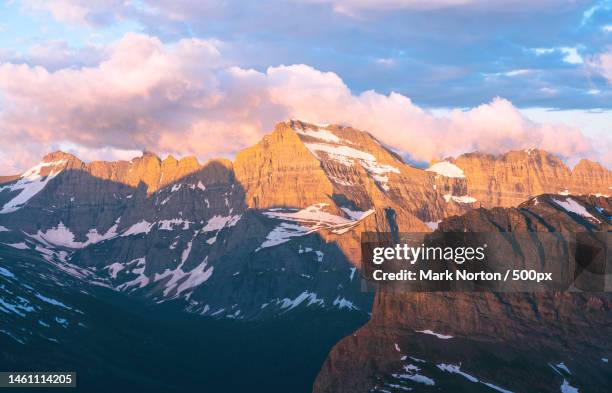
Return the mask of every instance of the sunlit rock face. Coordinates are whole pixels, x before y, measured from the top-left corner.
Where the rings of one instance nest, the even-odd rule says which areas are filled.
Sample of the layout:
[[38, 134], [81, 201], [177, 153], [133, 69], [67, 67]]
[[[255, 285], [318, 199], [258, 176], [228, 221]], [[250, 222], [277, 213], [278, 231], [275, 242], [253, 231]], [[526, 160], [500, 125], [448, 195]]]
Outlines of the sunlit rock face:
[[[612, 296], [608, 293], [565, 292], [525, 293], [415, 293], [387, 290], [384, 286], [376, 295], [371, 320], [362, 328], [336, 345], [325, 362], [314, 386], [314, 392], [388, 391], [392, 392], [441, 390], [446, 391], [542, 391], [547, 392], [570, 391], [606, 391], [612, 377], [607, 360], [612, 352], [609, 338], [612, 333]], [[552, 232], [564, 237], [576, 232], [595, 234], [611, 230], [612, 203], [608, 197], [579, 197], [548, 194], [536, 197], [513, 208], [478, 209], [442, 222], [438, 227], [440, 231], [507, 232]], [[516, 256], [535, 259], [554, 251], [542, 246], [515, 248]]]
[[446, 166], [437, 163], [431, 167], [440, 167], [438, 181], [451, 192], [464, 186], [467, 194], [484, 207], [502, 206], [506, 207], [515, 206], [530, 198], [545, 193], [582, 195], [586, 194], [609, 195], [612, 184], [612, 172], [597, 163], [587, 160], [582, 160], [571, 170], [556, 156], [538, 149], [529, 149], [520, 151], [513, 151], [497, 156], [479, 153], [469, 153], [443, 162]]
[[[371, 317], [371, 322], [339, 343], [330, 353], [313, 388], [316, 392], [401, 391], [437, 388], [447, 391], [530, 391], [556, 391], [578, 387], [582, 391], [594, 391], [611, 383], [605, 372], [610, 354], [610, 299], [608, 295], [580, 293], [561, 294], [375, 293], [361, 291], [361, 232], [502, 231], [609, 231], [611, 171], [584, 159], [571, 171], [559, 158], [538, 150], [512, 152], [499, 156], [473, 153], [432, 163], [427, 169], [411, 166], [365, 131], [336, 125], [319, 125], [293, 120], [279, 124], [256, 145], [239, 152], [235, 160], [215, 159], [200, 165], [195, 158], [160, 158], [151, 152], [129, 161], [86, 163], [67, 153], [53, 152], [22, 175], [0, 178], [0, 250], [4, 259], [21, 263], [0, 272], [12, 294], [3, 298], [13, 319], [31, 318], [32, 325], [27, 333], [12, 319], [6, 334], [19, 345], [37, 335], [44, 341], [47, 327], [36, 322], [34, 311], [60, 307], [59, 322], [46, 315], [41, 320], [68, 332], [68, 326], [87, 324], [85, 305], [100, 287], [158, 311], [169, 310], [199, 315], [206, 319], [271, 321], [304, 311], [324, 312], [352, 322], [337, 331], [348, 332]], [[20, 286], [16, 276], [24, 273], [41, 288]], [[76, 305], [69, 303], [74, 291], [84, 296]]]
[[610, 172], [596, 163], [582, 161], [571, 171], [556, 157], [538, 150], [511, 152], [498, 157], [475, 153], [437, 162], [425, 169], [413, 167], [366, 131], [335, 125], [319, 125], [293, 120], [280, 123], [257, 144], [238, 153], [235, 162], [219, 159], [200, 164], [194, 157], [161, 159], [151, 152], [129, 161], [85, 163], [68, 153], [56, 152], [45, 156], [41, 163], [16, 178], [6, 178], [0, 187], [0, 224], [8, 230], [0, 233], [2, 242], [20, 244], [50, 260], [85, 268], [110, 287], [158, 303], [177, 303], [186, 310], [206, 315], [252, 318], [298, 306], [349, 308], [368, 314], [373, 295], [361, 292], [355, 271], [360, 265], [360, 233], [364, 231], [432, 231], [444, 219], [479, 207], [514, 206], [541, 192], [560, 193], [602, 194], [609, 188]]

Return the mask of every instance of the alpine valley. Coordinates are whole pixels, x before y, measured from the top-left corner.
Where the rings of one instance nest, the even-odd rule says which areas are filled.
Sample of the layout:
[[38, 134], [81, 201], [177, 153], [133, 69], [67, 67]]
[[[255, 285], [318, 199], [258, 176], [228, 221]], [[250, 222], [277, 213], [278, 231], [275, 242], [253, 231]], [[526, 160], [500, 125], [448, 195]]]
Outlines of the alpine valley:
[[[86, 163], [65, 152], [55, 152], [21, 175], [0, 177], [0, 370], [77, 371], [77, 392], [330, 392], [607, 392], [612, 383], [612, 294], [599, 292], [533, 293], [400, 293], [363, 290], [360, 274], [361, 232], [566, 232], [609, 233], [612, 228], [612, 172], [595, 162], [582, 160], [570, 170], [560, 158], [535, 148], [496, 156], [474, 152], [432, 163], [426, 170], [410, 165], [364, 130], [335, 125], [317, 125], [293, 120], [280, 123], [257, 144], [238, 153], [234, 161], [215, 159], [200, 165], [194, 157], [162, 159], [148, 152], [130, 161]], [[531, 256], [551, 251], [534, 245], [512, 248], [507, 252]]]

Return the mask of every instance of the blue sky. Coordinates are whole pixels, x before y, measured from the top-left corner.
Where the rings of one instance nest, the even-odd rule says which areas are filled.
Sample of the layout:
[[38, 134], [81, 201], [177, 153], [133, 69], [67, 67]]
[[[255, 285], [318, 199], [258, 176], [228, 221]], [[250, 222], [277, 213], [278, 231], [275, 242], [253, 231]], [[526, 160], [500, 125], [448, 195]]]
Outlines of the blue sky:
[[265, 1], [259, 2], [199, 2], [179, 1], [172, 5], [155, 9], [142, 2], [127, 7], [124, 2], [89, 2], [89, 11], [81, 18], [55, 15], [39, 2], [5, 2], [0, 13], [0, 45], [6, 58], [19, 56], [25, 61], [45, 63], [45, 58], [28, 58], [28, 52], [33, 47], [62, 43], [74, 54], [66, 57], [66, 63], [85, 64], [93, 59], [76, 55], [91, 46], [112, 42], [128, 31], [138, 31], [157, 36], [167, 43], [186, 37], [214, 38], [233, 43], [232, 58], [237, 65], [261, 70], [271, 65], [288, 64], [307, 64], [324, 71], [332, 71], [340, 75], [354, 92], [372, 89], [382, 93], [397, 91], [410, 97], [415, 103], [427, 107], [471, 107], [501, 95], [520, 107], [543, 107], [563, 109], [612, 108], [609, 83], [602, 77], [589, 71], [583, 63], [612, 44], [612, 1], [596, 1], [544, 1], [540, 6], [519, 1], [487, 6], [475, 1], [473, 5], [424, 8], [410, 5], [411, 1], [397, 1], [395, 6], [377, 7], [375, 2], [343, 11], [334, 10], [334, 2]]
[[98, 66], [122, 37], [135, 32], [155, 39], [169, 47], [191, 38], [212, 42], [221, 53], [220, 65], [265, 73], [268, 68], [303, 64], [323, 73], [330, 72], [338, 76], [355, 97], [370, 90], [386, 96], [394, 92], [409, 98], [413, 104], [442, 116], [454, 109], [469, 109], [501, 97], [509, 101], [530, 119], [539, 122], [560, 122], [580, 129], [592, 138], [607, 138], [612, 120], [612, 66], [607, 56], [612, 52], [612, 1], [510, 0], [290, 0], [249, 2], [241, 1], [129, 1], [30, 0], [26, 1], [5, 1], [0, 7], [0, 62], [42, 67], [49, 72]]

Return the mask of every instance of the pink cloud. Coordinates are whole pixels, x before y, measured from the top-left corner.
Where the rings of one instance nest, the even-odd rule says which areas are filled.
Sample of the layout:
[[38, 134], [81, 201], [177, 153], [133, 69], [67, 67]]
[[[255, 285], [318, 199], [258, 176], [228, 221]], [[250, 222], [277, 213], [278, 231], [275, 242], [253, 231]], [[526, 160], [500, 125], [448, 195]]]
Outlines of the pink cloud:
[[612, 84], [612, 48], [609, 48], [607, 51], [599, 54], [590, 59], [589, 64], [594, 71], [602, 76], [607, 80], [609, 84]]
[[123, 0], [25, 0], [24, 3], [27, 8], [34, 10], [40, 10], [50, 12], [56, 20], [77, 25], [94, 25], [108, 23], [119, 18], [129, 3]]
[[579, 130], [561, 125], [537, 124], [528, 120], [509, 101], [499, 98], [467, 111], [453, 110], [449, 117], [437, 117], [413, 104], [409, 98], [397, 93], [392, 93], [386, 96], [372, 91], [365, 92], [358, 96], [353, 95], [336, 74], [323, 73], [306, 66], [291, 66], [268, 69], [268, 76], [272, 83], [272, 101], [288, 106], [293, 117], [315, 120], [321, 122], [339, 122], [370, 130], [381, 140], [418, 160], [426, 160], [477, 150], [493, 153], [500, 153], [512, 149], [539, 147], [566, 157], [587, 156], [593, 154], [593, 145]]
[[540, 147], [567, 157], [597, 156], [609, 164], [609, 157], [598, 156], [591, 142], [577, 129], [560, 125], [540, 124], [529, 121], [508, 100], [498, 99], [467, 111], [454, 110], [446, 117], [435, 116], [414, 104], [408, 97], [395, 93], [384, 95], [370, 90], [355, 96], [337, 74], [318, 70], [306, 65], [276, 66], [262, 72], [234, 67], [223, 57], [223, 43], [209, 40], [185, 39], [167, 46], [154, 37], [140, 34], [128, 34], [103, 50], [106, 57], [94, 66], [50, 71], [42, 67], [8, 63], [0, 64], [0, 95], [3, 109], [0, 115], [0, 134], [3, 140], [21, 142], [2, 146], [0, 173], [11, 173], [25, 168], [26, 164], [36, 162], [46, 150], [66, 146], [89, 158], [108, 158], [123, 157], [135, 150], [145, 149], [178, 155], [193, 154], [203, 158], [218, 156], [230, 157], [239, 150], [255, 143], [279, 121], [296, 118], [318, 122], [347, 124], [370, 131], [385, 143], [418, 160], [428, 160], [474, 150], [480, 150], [495, 153], [517, 148]]
[[366, 11], [384, 11], [407, 10], [432, 10], [465, 7], [488, 9], [499, 9], [503, 10], [510, 7], [516, 10], [543, 8], [552, 5], [558, 4], [559, 0], [541, 0], [536, 2], [529, 0], [300, 0], [305, 3], [322, 4], [330, 4], [335, 12], [349, 16], [361, 16], [366, 15]]

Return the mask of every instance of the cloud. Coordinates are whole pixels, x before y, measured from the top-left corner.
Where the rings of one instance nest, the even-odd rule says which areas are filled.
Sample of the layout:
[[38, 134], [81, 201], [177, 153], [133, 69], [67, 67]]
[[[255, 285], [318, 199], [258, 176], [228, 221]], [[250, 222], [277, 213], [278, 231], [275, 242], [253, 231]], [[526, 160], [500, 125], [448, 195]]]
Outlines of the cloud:
[[561, 52], [565, 55], [563, 59], [566, 63], [573, 64], [581, 64], [583, 63], [583, 59], [579, 53], [578, 54], [578, 49], [574, 47], [564, 47], [560, 48]]
[[[291, 116], [323, 122], [339, 122], [370, 130], [381, 140], [418, 160], [427, 160], [477, 150], [494, 153], [504, 152], [511, 149], [538, 147], [568, 157], [584, 156], [593, 153], [593, 145], [579, 130], [559, 125], [537, 124], [528, 120], [509, 101], [499, 98], [470, 110], [453, 110], [448, 117], [437, 117], [413, 104], [409, 98], [397, 93], [382, 95], [372, 91], [365, 92], [358, 96], [352, 95], [337, 75], [318, 71], [306, 66], [293, 66], [268, 69], [268, 76], [273, 87], [272, 99], [289, 107]], [[322, 85], [313, 89], [308, 87]]]
[[578, 47], [566, 47], [550, 48], [534, 48], [533, 51], [538, 56], [551, 54], [556, 53], [563, 55], [562, 60], [566, 63], [575, 65], [584, 63], [584, 60], [578, 52]]
[[47, 11], [51, 13], [55, 19], [59, 21], [77, 25], [87, 25], [96, 26], [108, 24], [116, 21], [122, 17], [122, 14], [127, 8], [130, 3], [123, 0], [24, 0], [25, 8], [38, 11]]
[[608, 50], [592, 57], [589, 61], [589, 65], [596, 73], [601, 75], [607, 80], [609, 84], [612, 84], [612, 48], [609, 48]]
[[416, 160], [427, 160], [474, 150], [496, 153], [518, 148], [539, 147], [569, 158], [597, 155], [595, 147], [578, 129], [556, 125], [538, 124], [527, 120], [509, 101], [499, 98], [469, 110], [454, 110], [447, 116], [436, 116], [414, 104], [408, 97], [398, 93], [381, 94], [371, 90], [355, 95], [337, 74], [318, 70], [308, 65], [282, 65], [259, 71], [233, 66], [223, 55], [224, 43], [212, 40], [183, 39], [173, 44], [164, 44], [156, 37], [131, 33], [104, 48], [105, 58], [96, 65], [77, 68], [68, 67], [51, 71], [41, 66], [7, 63], [0, 64], [0, 106], [0, 135], [3, 140], [20, 142], [3, 146], [1, 173], [24, 169], [24, 162], [34, 163], [48, 149], [66, 146], [88, 157], [124, 157], [128, 152], [145, 149], [176, 154], [194, 154], [200, 157], [231, 156], [238, 150], [255, 143], [279, 121], [296, 118], [318, 122], [347, 124], [370, 131], [383, 141]]
[[327, 3], [332, 5], [335, 12], [354, 16], [357, 12], [369, 10], [387, 11], [407, 9], [414, 10], [430, 10], [453, 7], [463, 6], [478, 2], [478, 0], [306, 0], [303, 2], [312, 3]]
[[386, 11], [407, 10], [426, 11], [453, 8], [468, 7], [472, 9], [506, 9], [511, 6], [514, 11], [525, 9], [543, 8], [552, 4], [563, 5], [571, 2], [563, 0], [543, 0], [536, 2], [528, 0], [300, 0], [306, 3], [317, 3], [330, 4], [336, 12], [352, 16], [356, 16], [365, 11]]
[[582, 15], [581, 25], [583, 26], [588, 24], [598, 13], [604, 13], [608, 11], [612, 10], [612, 3], [608, 0], [600, 0], [585, 10]]
[[516, 76], [528, 75], [533, 73], [537, 71], [529, 69], [519, 69], [517, 70], [512, 70], [504, 73], [505, 76], [513, 77]]
[[[591, 22], [595, 28], [577, 27], [584, 10], [592, 5], [582, 0], [375, 0], [283, 0], [259, 2], [199, 0], [160, 1], [88, 0], [24, 0], [27, 7], [37, 12], [20, 13], [9, 26], [27, 26], [32, 30], [42, 22], [51, 27], [47, 35], [34, 34], [33, 40], [66, 40], [69, 47], [23, 53], [22, 61], [44, 65], [49, 71], [69, 65], [80, 67], [93, 64], [78, 51], [83, 39], [93, 32], [100, 34], [95, 44], [114, 39], [127, 30], [136, 30], [159, 38], [164, 42], [175, 42], [185, 37], [218, 38], [233, 45], [224, 52], [224, 57], [232, 56], [236, 66], [261, 70], [276, 64], [308, 64], [319, 69], [334, 70], [355, 92], [373, 88], [380, 92], [398, 91], [420, 104], [431, 107], [474, 106], [500, 95], [523, 107], [544, 106], [561, 109], [578, 108], [609, 108], [612, 101], [605, 95], [587, 94], [593, 88], [605, 90], [603, 79], [591, 80], [583, 72], [584, 64], [569, 64], [563, 60], [577, 61], [578, 57], [563, 53], [560, 48], [578, 48], [575, 53], [586, 58], [598, 49], [593, 45], [601, 42], [601, 26], [607, 23], [605, 11], [597, 11]], [[536, 69], [544, 71], [507, 80], [502, 73], [523, 69]], [[553, 54], [539, 56], [528, 48], [552, 48]], [[557, 92], [551, 95], [543, 86], [553, 86]], [[487, 76], [498, 73], [497, 81]], [[62, 23], [48, 23], [52, 17]], [[11, 54], [0, 53], [5, 58]]]
[[396, 65], [396, 60], [392, 58], [379, 58], [375, 60], [376, 64], [377, 64], [384, 67], [392, 67]]
[[[127, 17], [136, 17], [143, 18], [162, 15], [169, 21], [182, 21], [192, 19], [196, 14], [200, 17], [207, 15], [214, 15], [225, 10], [231, 1], [221, 2], [210, 0], [159, 1], [145, 0], [138, 2], [119, 0], [24, 0], [26, 7], [32, 10], [49, 12], [56, 20], [70, 24], [98, 26], [119, 21]], [[450, 8], [468, 7], [476, 10], [505, 10], [511, 6], [514, 12], [523, 10], [544, 9], [552, 5], [559, 6], [574, 4], [567, 0], [542, 0], [535, 2], [531, 0], [293, 0], [287, 3], [300, 3], [308, 5], [315, 5], [319, 4], [330, 5], [335, 12], [349, 16], [357, 16], [366, 11], [372, 11], [391, 12], [400, 10], [419, 11], [443, 10]], [[282, 1], [273, 8], [287, 6]], [[244, 5], [241, 1], [232, 6]]]

